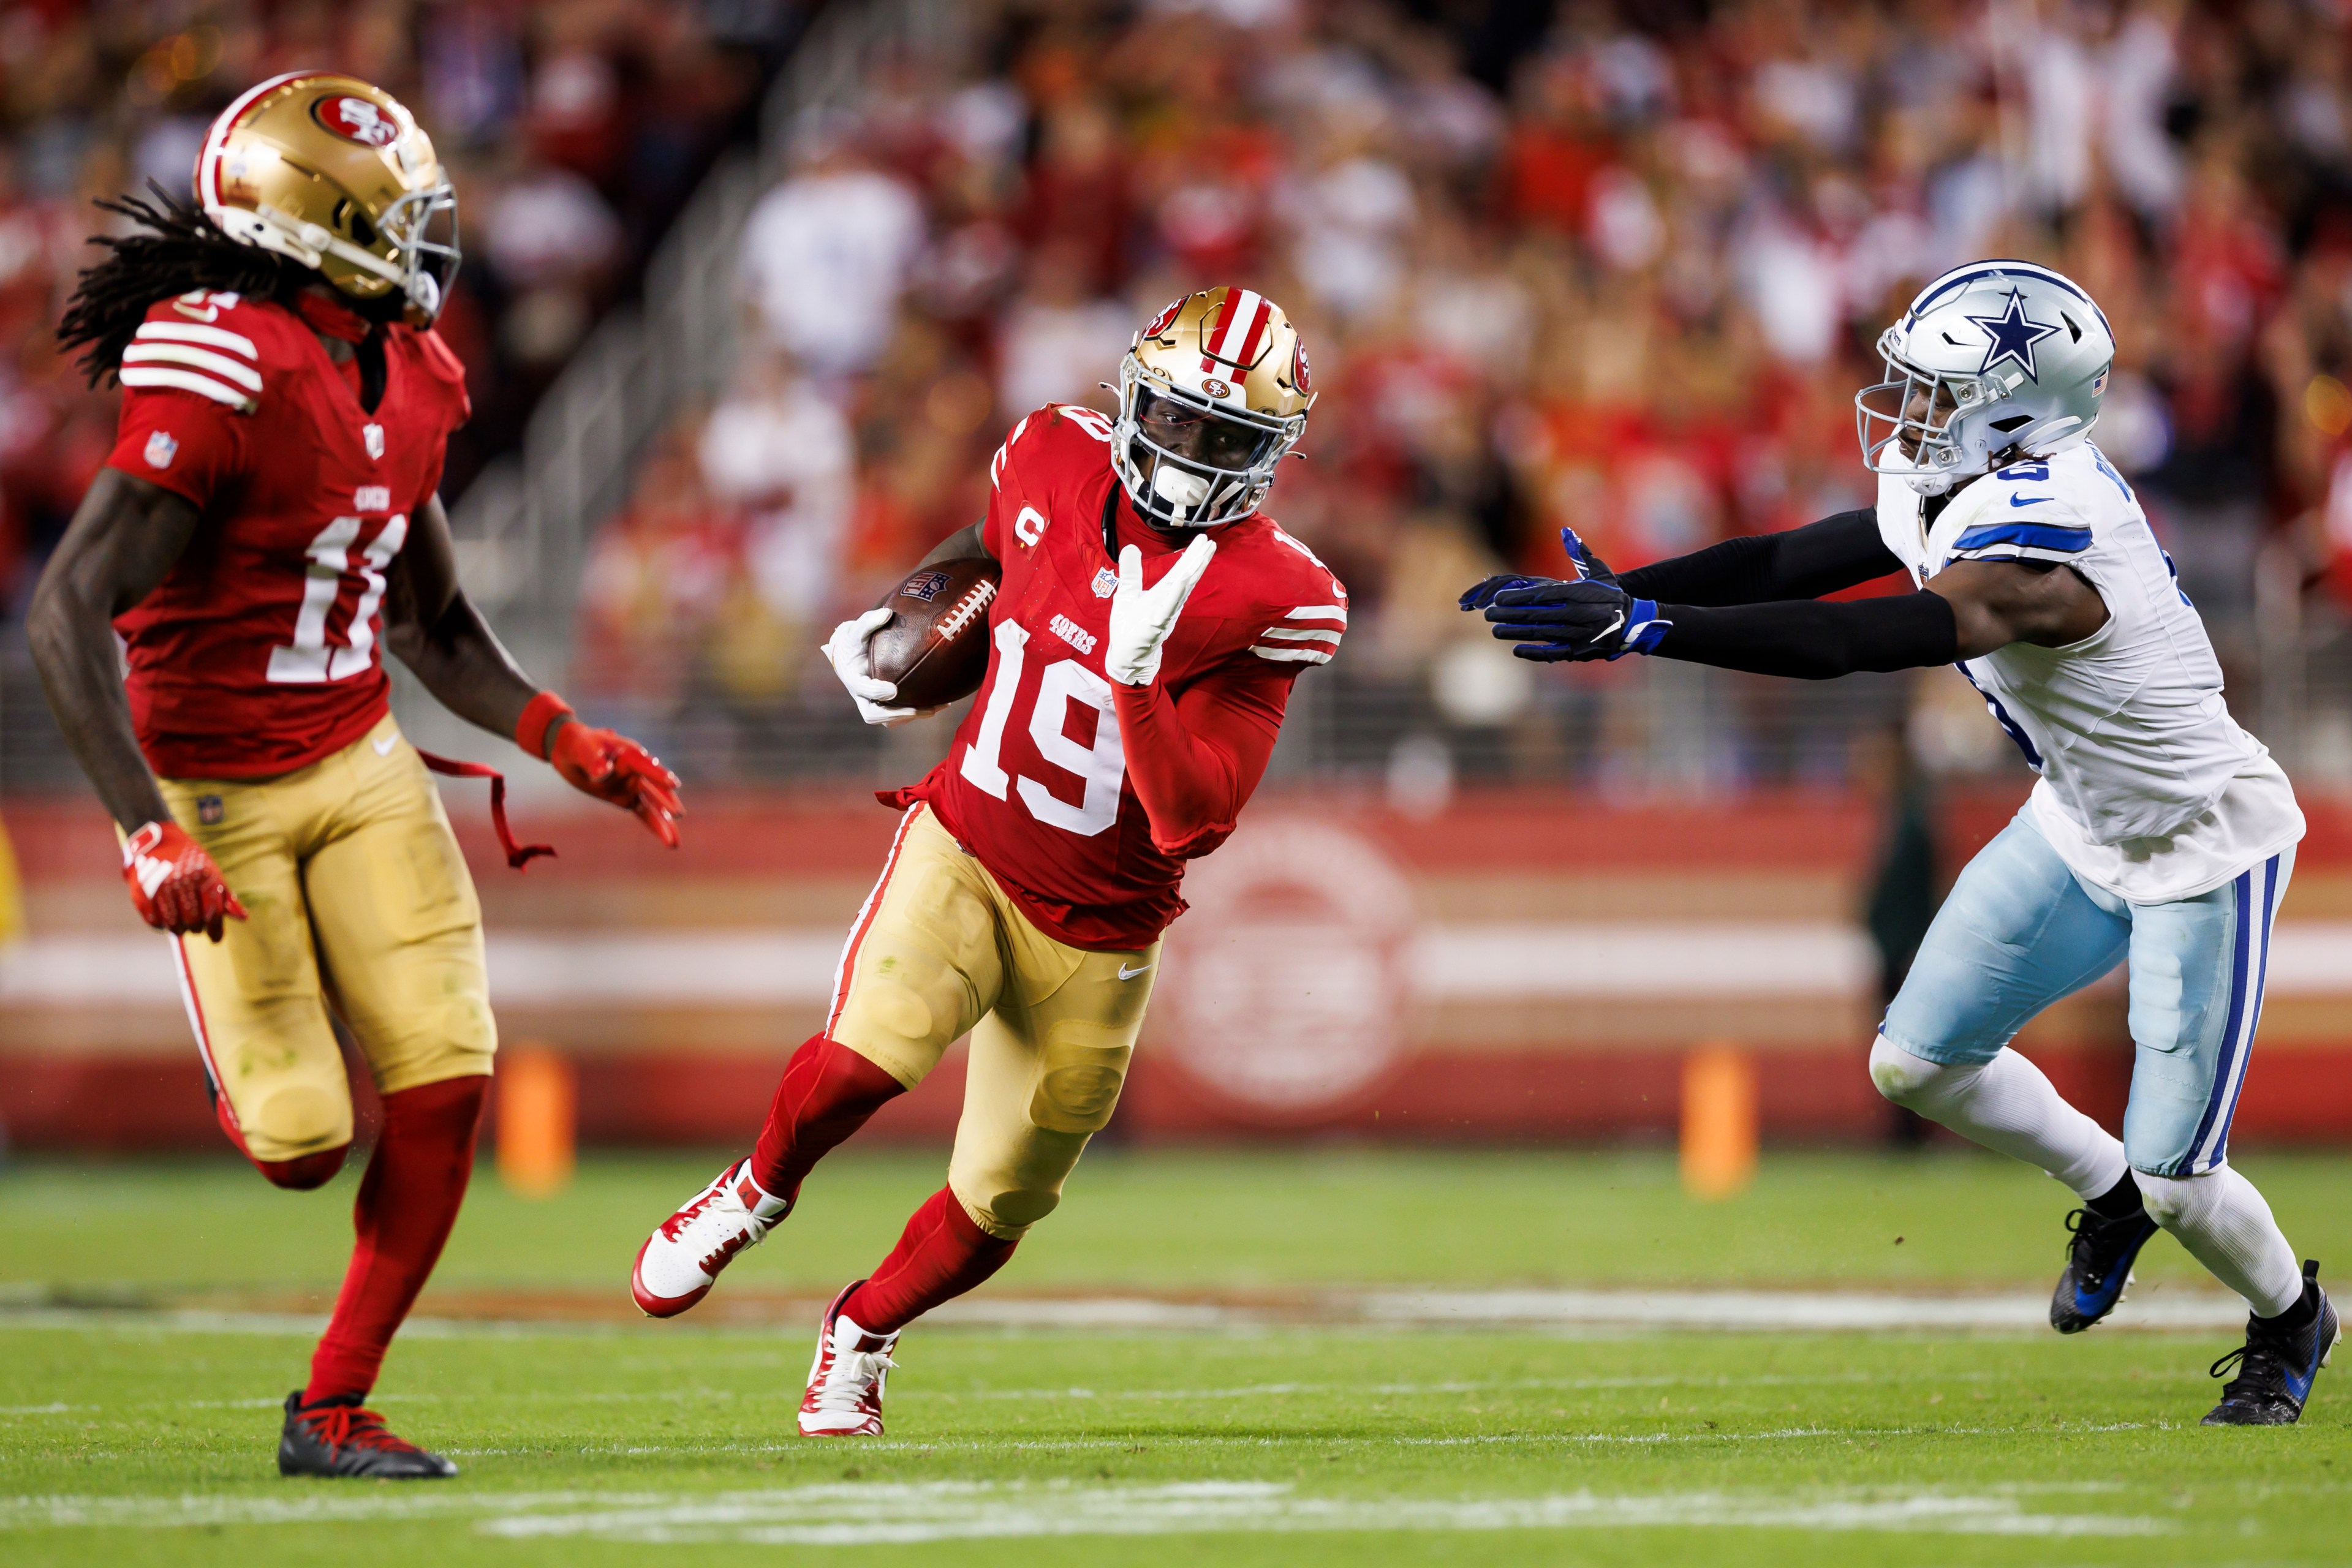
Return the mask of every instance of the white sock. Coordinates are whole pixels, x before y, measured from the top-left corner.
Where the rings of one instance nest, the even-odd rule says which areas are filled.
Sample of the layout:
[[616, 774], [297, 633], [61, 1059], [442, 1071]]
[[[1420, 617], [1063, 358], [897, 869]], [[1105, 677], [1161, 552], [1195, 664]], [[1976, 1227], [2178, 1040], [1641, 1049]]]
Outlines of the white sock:
[[2225, 1165], [2192, 1177], [2179, 1178], [2137, 1174], [2147, 1213], [2225, 1285], [2246, 1299], [2255, 1315], [2274, 1318], [2301, 1301], [2303, 1283], [2295, 1253], [2280, 1230], [2265, 1200], [2251, 1182]]
[[1884, 1096], [1983, 1145], [2040, 1167], [2086, 1200], [2116, 1187], [2130, 1168], [2121, 1142], [2063, 1099], [2037, 1066], [2007, 1047], [1982, 1066], [1941, 1066], [1905, 1051], [1881, 1036], [1874, 1042], [1869, 1063], [1874, 1082]]

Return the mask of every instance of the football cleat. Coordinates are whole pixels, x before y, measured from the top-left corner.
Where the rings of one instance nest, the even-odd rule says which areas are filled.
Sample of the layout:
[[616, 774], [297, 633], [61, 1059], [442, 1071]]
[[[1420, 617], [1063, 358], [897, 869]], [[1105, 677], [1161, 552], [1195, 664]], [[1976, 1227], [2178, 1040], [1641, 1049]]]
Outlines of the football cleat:
[[289, 1395], [278, 1457], [280, 1476], [399, 1479], [447, 1479], [458, 1474], [457, 1467], [447, 1458], [421, 1448], [390, 1432], [379, 1414], [363, 1406], [360, 1396], [331, 1396], [305, 1406], [300, 1389]]
[[2221, 1402], [2201, 1421], [2206, 1426], [2284, 1426], [2297, 1423], [2318, 1370], [2326, 1365], [2342, 1333], [2337, 1312], [2316, 1282], [2317, 1262], [2306, 1260], [2304, 1268], [2304, 1301], [2316, 1307], [2308, 1319], [2294, 1327], [2283, 1327], [2275, 1321], [2249, 1316], [2246, 1344], [2217, 1360], [2209, 1371], [2217, 1378], [2234, 1367], [2236, 1375], [2226, 1384]]
[[649, 1317], [667, 1318], [684, 1312], [705, 1297], [727, 1265], [740, 1252], [758, 1244], [789, 1213], [790, 1202], [766, 1195], [748, 1175], [748, 1161], [739, 1161], [663, 1222], [641, 1248], [633, 1267], [631, 1287], [635, 1302]]
[[2072, 1236], [2065, 1264], [2053, 1295], [2050, 1322], [2059, 1333], [2079, 1333], [2103, 1320], [2121, 1301], [2133, 1280], [2133, 1266], [2142, 1248], [2160, 1228], [2141, 1207], [2128, 1215], [2110, 1220], [2084, 1207], [2071, 1211], [2065, 1220]]
[[797, 1421], [803, 1436], [879, 1436], [883, 1433], [882, 1403], [898, 1333], [872, 1334], [842, 1313], [842, 1305], [863, 1280], [844, 1288], [824, 1315], [816, 1354]]

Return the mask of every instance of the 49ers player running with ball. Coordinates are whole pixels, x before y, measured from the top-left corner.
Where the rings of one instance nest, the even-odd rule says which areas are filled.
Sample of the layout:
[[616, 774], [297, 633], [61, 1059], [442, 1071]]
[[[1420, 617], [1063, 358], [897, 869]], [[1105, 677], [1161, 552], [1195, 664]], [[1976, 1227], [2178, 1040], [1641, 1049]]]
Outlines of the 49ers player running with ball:
[[124, 871], [139, 915], [168, 934], [223, 1131], [274, 1185], [314, 1189], [340, 1171], [353, 1134], [353, 1112], [329, 1006], [353, 1035], [383, 1099], [383, 1130], [356, 1198], [357, 1248], [305, 1388], [289, 1396], [278, 1458], [284, 1474], [422, 1478], [455, 1474], [448, 1461], [396, 1437], [363, 1403], [394, 1334], [436, 1261], [463, 1200], [495, 1048], [477, 896], [423, 760], [390, 717], [381, 647], [390, 646], [449, 709], [546, 758], [580, 789], [634, 811], [673, 845], [677, 780], [633, 742], [583, 724], [517, 670], [458, 585], [439, 486], [446, 434], [467, 415], [463, 369], [430, 328], [455, 267], [454, 197], [428, 140], [396, 99], [352, 78], [295, 73], [264, 82], [237, 99], [211, 127], [196, 168], [197, 211], [169, 200], [109, 204], [136, 225], [82, 280], [59, 337], [125, 389], [117, 444], [44, 571], [27, 624], [57, 719], [124, 836]]
[[[906, 815], [842, 956], [826, 1023], [791, 1060], [755, 1149], [664, 1222], [639, 1251], [632, 1291], [647, 1313], [669, 1317], [696, 1304], [728, 1263], [786, 1217], [810, 1168], [889, 1100], [921, 1082], [959, 1036], [972, 1035], [965, 1098], [945, 1186], [917, 1210], [890, 1255], [827, 1308], [798, 1426], [807, 1435], [878, 1435], [885, 1380], [903, 1326], [991, 1277], [1031, 1226], [1049, 1214], [1089, 1137], [1111, 1118], [1152, 986], [1164, 927], [1181, 913], [1183, 862], [1222, 844], [1264, 772], [1297, 674], [1331, 657], [1346, 622], [1345, 591], [1313, 554], [1258, 512], [1281, 459], [1301, 437], [1313, 395], [1305, 351], [1285, 314], [1256, 292], [1227, 286], [1191, 295], [1166, 308], [1138, 335], [1121, 367], [1118, 421], [1079, 406], [1048, 405], [1021, 421], [993, 458], [987, 517], [945, 540], [924, 563], [987, 555], [1002, 564], [986, 678], [944, 761], [919, 784], [881, 797]], [[837, 628], [825, 651], [869, 724], [915, 716], [868, 668], [866, 642], [891, 616], [879, 609]]]

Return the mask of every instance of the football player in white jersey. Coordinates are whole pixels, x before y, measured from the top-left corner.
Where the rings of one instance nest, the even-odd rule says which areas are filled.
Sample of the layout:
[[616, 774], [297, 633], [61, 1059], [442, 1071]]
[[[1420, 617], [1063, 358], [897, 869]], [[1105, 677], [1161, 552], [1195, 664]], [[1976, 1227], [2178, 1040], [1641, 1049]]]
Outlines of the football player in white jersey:
[[[1883, 1094], [1981, 1144], [2039, 1166], [2082, 1197], [2051, 1317], [2060, 1333], [2077, 1333], [2105, 1317], [2122, 1295], [2139, 1249], [2160, 1226], [2251, 1306], [2245, 1343], [2213, 1367], [2231, 1375], [2207, 1425], [2293, 1424], [2340, 1332], [2313, 1261], [2300, 1266], [2260, 1193], [2226, 1162], [2229, 1131], [2261, 1009], [2271, 927], [2305, 824], [2284, 770], [2230, 716], [2210, 643], [2130, 487], [2090, 441], [2116, 349], [2106, 319], [2082, 288], [2047, 267], [2002, 259], [1963, 266], [1931, 283], [1878, 342], [1888, 377], [1856, 394], [1864, 463], [1880, 476], [1878, 505], [1779, 534], [1738, 538], [1616, 577], [1569, 537], [1581, 579], [1489, 578], [1464, 596], [1524, 658], [1574, 662], [1640, 653], [1804, 679], [1957, 663], [2042, 778], [2016, 818], [1961, 873], [1879, 1029], [1869, 1068]], [[2026, 1019], [2129, 958], [2135, 1068], [2121, 1141], [2071, 1105], [2009, 1041]], [[1915, 591], [1846, 602], [1818, 597], [1901, 570]]]

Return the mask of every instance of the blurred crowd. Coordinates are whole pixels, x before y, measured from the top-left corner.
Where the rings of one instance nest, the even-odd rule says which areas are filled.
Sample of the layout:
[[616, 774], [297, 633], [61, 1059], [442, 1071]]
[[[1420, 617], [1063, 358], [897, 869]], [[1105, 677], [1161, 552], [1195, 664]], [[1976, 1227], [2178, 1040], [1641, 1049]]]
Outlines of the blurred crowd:
[[1184, 290], [1229, 279], [1271, 293], [1303, 327], [1321, 389], [1299, 464], [1287, 465], [1268, 509], [1341, 572], [1360, 606], [1339, 683], [1388, 686], [1442, 727], [1499, 725], [1549, 697], [1465, 634], [1453, 595], [1496, 563], [1557, 570], [1563, 523], [1620, 567], [1867, 502], [1850, 399], [1879, 372], [1874, 340], [1923, 281], [1963, 259], [2015, 255], [2063, 267], [2100, 298], [2122, 344], [2097, 440], [2133, 479], [2229, 655], [2242, 656], [2265, 549], [2315, 579], [2352, 549], [2352, 104], [2345, 15], [2324, 0], [1681, 3], [1463, 6], [1375, 0], [995, 0], [961, 57], [902, 57], [797, 129], [793, 172], [761, 202], [742, 239], [742, 362], [717, 407], [688, 412], [644, 468], [638, 500], [597, 542], [583, 611], [597, 681], [655, 705], [763, 707], [822, 674], [811, 651], [833, 619], [868, 603], [937, 538], [982, 513], [988, 454], [1011, 422], [1047, 400], [1111, 405], [1104, 391], [1136, 325]]
[[89, 203], [157, 183], [184, 202], [205, 126], [246, 86], [289, 68], [343, 69], [386, 87], [415, 110], [454, 174], [466, 262], [440, 329], [467, 366], [475, 420], [453, 443], [445, 486], [457, 495], [489, 455], [515, 444], [530, 405], [605, 306], [631, 286], [643, 256], [726, 140], [745, 131], [762, 80], [798, 12], [789, 0], [724, 5], [697, 0], [22, 0], [0, 6], [0, 622], [29, 589], [31, 574], [112, 444], [115, 397], [90, 392], [56, 351], [51, 330], [79, 269], [94, 258], [86, 236], [119, 224]]

